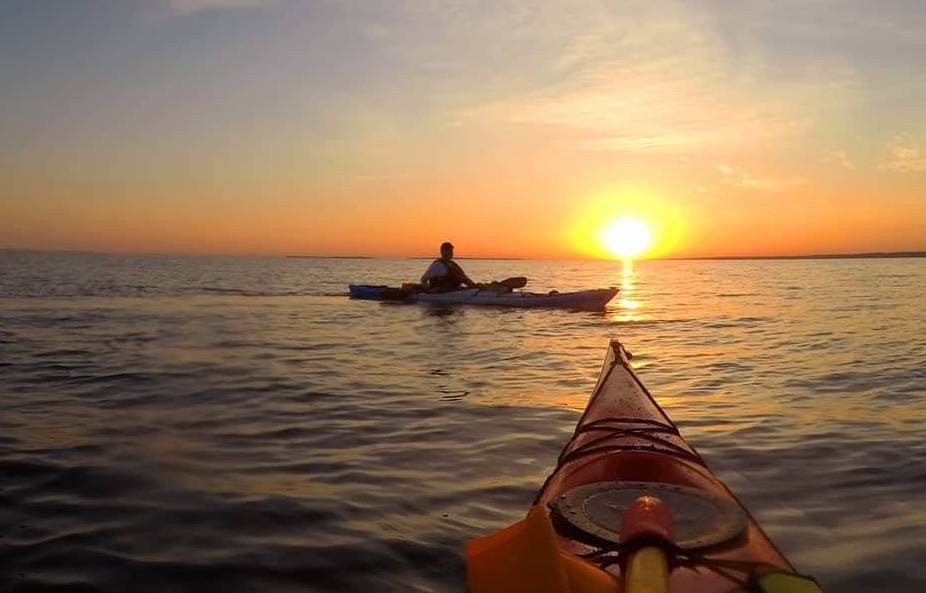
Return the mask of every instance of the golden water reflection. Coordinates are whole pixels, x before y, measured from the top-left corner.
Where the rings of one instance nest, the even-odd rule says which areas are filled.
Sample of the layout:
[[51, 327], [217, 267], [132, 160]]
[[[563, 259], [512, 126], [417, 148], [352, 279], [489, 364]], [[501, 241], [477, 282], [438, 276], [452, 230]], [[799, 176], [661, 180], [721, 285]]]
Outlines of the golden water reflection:
[[617, 301], [618, 307], [611, 318], [612, 321], [623, 322], [632, 322], [645, 320], [648, 317], [642, 313], [643, 303], [637, 297], [637, 291], [638, 273], [635, 267], [632, 259], [623, 259], [622, 264], [619, 286], [620, 290]]

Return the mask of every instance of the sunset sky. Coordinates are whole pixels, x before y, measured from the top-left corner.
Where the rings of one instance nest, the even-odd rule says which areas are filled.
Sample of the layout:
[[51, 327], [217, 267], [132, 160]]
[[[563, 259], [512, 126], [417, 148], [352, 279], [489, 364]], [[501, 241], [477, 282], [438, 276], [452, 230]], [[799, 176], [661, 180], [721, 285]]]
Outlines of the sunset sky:
[[652, 230], [651, 257], [926, 250], [926, 6], [922, 0], [558, 0], [554, 2], [449, 0], [1, 0], [0, 5], [0, 248], [141, 252], [408, 256], [435, 255], [440, 241], [453, 240], [457, 257], [603, 257], [602, 230], [622, 215], [640, 219]]

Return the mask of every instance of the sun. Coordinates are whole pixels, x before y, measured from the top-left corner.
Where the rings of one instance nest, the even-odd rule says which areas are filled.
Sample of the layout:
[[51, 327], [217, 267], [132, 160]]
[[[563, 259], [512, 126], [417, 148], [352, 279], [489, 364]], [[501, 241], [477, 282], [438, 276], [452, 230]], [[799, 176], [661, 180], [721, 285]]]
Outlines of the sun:
[[649, 226], [638, 218], [624, 217], [616, 220], [602, 231], [601, 237], [605, 246], [614, 256], [624, 259], [630, 259], [640, 256], [649, 248], [652, 240], [652, 235]]

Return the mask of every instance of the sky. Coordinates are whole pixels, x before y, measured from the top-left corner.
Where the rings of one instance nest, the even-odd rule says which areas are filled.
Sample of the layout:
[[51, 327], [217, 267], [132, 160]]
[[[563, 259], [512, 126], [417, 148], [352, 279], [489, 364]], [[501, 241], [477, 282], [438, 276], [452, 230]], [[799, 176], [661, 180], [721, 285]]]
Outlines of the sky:
[[608, 258], [601, 232], [621, 216], [642, 220], [652, 232], [648, 257], [740, 256], [926, 250], [926, 6], [919, 0], [558, 0], [23, 0], [0, 0], [0, 248], [160, 253], [282, 254], [399, 257], [435, 256], [442, 240], [454, 242], [457, 257]]

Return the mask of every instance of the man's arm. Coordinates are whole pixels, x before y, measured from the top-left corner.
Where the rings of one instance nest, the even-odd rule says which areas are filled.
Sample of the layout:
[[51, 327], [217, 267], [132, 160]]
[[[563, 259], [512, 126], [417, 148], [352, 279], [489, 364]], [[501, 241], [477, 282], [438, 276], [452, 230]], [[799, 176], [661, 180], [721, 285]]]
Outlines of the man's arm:
[[465, 272], [460, 266], [460, 268], [463, 278], [463, 284], [469, 287], [476, 287], [479, 285], [471, 279]]

